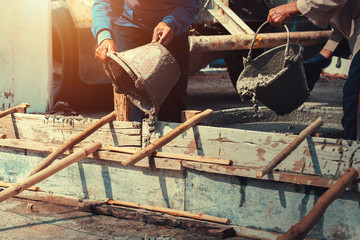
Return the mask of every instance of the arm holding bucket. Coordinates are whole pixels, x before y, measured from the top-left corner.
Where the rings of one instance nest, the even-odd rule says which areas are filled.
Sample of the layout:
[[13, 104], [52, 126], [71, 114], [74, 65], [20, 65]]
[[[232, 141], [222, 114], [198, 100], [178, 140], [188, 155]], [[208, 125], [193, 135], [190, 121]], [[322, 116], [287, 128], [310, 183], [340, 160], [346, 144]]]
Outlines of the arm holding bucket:
[[176, 0], [174, 2], [175, 6], [173, 11], [169, 15], [164, 17], [160, 23], [155, 27], [153, 32], [152, 43], [157, 42], [166, 46], [170, 43], [173, 37], [181, 34], [189, 30], [189, 26], [190, 26], [195, 17], [198, 12], [198, 4], [196, 0]]
[[117, 52], [116, 42], [112, 38], [112, 22], [118, 18], [121, 14], [123, 10], [124, 1], [99, 0], [95, 0], [92, 9], [92, 16], [93, 24], [92, 31], [97, 41], [98, 45], [95, 51], [95, 56], [101, 63], [106, 63], [108, 59], [107, 54], [109, 52]]

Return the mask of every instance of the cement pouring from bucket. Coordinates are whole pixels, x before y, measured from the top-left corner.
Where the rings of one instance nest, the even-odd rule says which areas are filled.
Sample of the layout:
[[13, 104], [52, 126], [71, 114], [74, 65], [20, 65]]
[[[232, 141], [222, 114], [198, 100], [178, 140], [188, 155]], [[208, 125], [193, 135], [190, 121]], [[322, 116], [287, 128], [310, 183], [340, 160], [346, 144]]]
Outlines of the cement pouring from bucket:
[[290, 34], [286, 25], [284, 25], [287, 32], [287, 44], [273, 48], [263, 53], [254, 59], [252, 59], [252, 52], [256, 37], [261, 29], [268, 22], [264, 22], [258, 29], [254, 36], [247, 58], [244, 58], [244, 68], [237, 81], [236, 88], [242, 100], [250, 99], [254, 102], [259, 101], [279, 115], [283, 115], [291, 112], [296, 109], [306, 101], [309, 96], [309, 92], [306, 80], [302, 59], [303, 46], [296, 44], [290, 44]]
[[180, 69], [175, 59], [167, 49], [162, 45], [158, 43], [151, 43], [132, 49], [121, 52], [109, 53], [107, 54], [110, 60], [105, 68], [114, 85], [117, 92], [125, 94], [132, 103], [146, 114], [150, 116], [157, 114], [161, 105], [170, 92], [180, 76]]

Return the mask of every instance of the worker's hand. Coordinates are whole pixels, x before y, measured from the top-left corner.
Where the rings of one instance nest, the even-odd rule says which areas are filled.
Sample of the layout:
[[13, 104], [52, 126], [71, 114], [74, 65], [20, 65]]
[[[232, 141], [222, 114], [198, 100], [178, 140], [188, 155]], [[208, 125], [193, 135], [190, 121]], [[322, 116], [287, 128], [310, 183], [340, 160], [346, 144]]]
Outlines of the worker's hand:
[[100, 61], [103, 63], [106, 63], [109, 59], [107, 55], [108, 52], [117, 52], [117, 49], [116, 44], [114, 41], [114, 40], [109, 39], [105, 39], [105, 40], [101, 42], [100, 46], [97, 47], [95, 51], [95, 57]]
[[331, 55], [323, 54], [324, 50], [322, 50], [322, 51], [312, 58], [305, 61], [303, 65], [304, 65], [305, 72], [307, 84], [310, 91], [314, 88], [316, 82], [320, 79], [320, 75], [322, 72], [323, 68], [326, 68], [331, 62]]
[[267, 21], [272, 25], [276, 27], [281, 27], [283, 26], [285, 22], [292, 20], [292, 18], [300, 14], [295, 1], [288, 4], [281, 5], [277, 7], [270, 9], [268, 14]]
[[169, 44], [172, 41], [174, 33], [173, 32], [171, 28], [164, 22], [160, 22], [154, 29], [151, 43], [153, 43], [157, 42], [165, 46]]

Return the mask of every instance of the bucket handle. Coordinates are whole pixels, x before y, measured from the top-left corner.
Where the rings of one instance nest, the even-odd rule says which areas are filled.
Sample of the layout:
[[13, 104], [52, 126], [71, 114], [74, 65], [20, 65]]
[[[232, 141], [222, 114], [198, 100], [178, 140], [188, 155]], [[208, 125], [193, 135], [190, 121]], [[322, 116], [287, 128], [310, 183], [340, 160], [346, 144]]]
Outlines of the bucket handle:
[[[250, 63], [252, 59], [252, 52], [255, 41], [258, 34], [263, 27], [265, 25], [269, 22], [267, 21], [265, 21], [257, 30], [252, 41], [249, 52], [247, 58], [244, 58], [244, 67]], [[283, 25], [287, 32], [287, 42], [285, 50], [284, 68], [285, 67], [288, 65], [290, 59], [289, 52], [290, 34], [288, 27], [285, 25]]]

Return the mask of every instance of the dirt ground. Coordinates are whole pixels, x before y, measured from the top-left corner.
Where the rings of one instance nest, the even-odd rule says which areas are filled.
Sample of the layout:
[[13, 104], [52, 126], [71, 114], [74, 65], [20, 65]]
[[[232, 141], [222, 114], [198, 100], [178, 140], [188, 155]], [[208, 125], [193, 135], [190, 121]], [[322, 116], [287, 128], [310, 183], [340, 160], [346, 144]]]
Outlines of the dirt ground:
[[[196, 239], [201, 240], [215, 240], [215, 238], [180, 229], [154, 225], [138, 221], [126, 220], [108, 216], [96, 215], [87, 212], [83, 212], [74, 207], [64, 206], [15, 198], [12, 198], [1, 203], [0, 208], [0, 239], [78, 239], [94, 239], [143, 240], [192, 240]], [[249, 239], [240, 237], [231, 237], [232, 240]]]
[[[34, 202], [13, 198], [0, 204], [0, 239], [137, 239], [148, 239], [152, 240], [169, 239], [200, 239], [217, 239], [179, 229], [169, 228], [165, 226], [158, 226], [136, 221], [123, 220], [112, 217], [96, 215], [86, 212], [79, 211], [75, 208], [43, 203], [44, 202]], [[241, 102], [239, 96], [236, 92], [231, 83], [226, 72], [213, 72], [211, 73], [200, 73], [190, 78], [188, 90], [189, 98], [189, 109], [198, 110], [203, 110], [209, 108], [216, 110], [235, 108], [246, 106], [252, 106], [251, 102]], [[336, 80], [322, 79], [315, 87], [307, 104], [330, 106], [341, 106], [341, 94], [344, 81], [340, 80]], [[228, 239], [247, 239], [240, 237], [234, 237]], [[29, 204], [33, 204], [33, 209], [28, 209]]]

